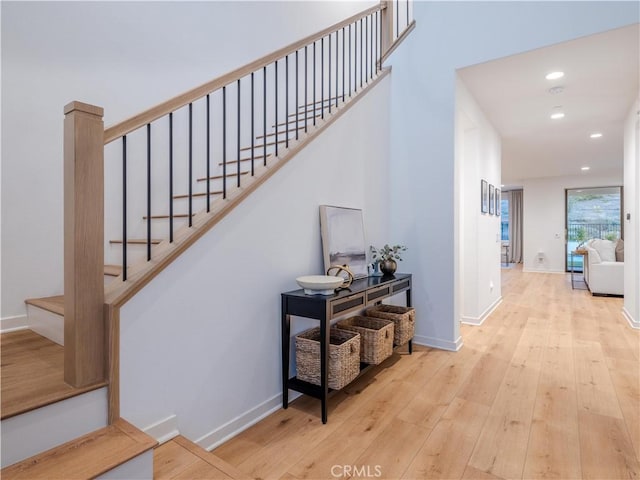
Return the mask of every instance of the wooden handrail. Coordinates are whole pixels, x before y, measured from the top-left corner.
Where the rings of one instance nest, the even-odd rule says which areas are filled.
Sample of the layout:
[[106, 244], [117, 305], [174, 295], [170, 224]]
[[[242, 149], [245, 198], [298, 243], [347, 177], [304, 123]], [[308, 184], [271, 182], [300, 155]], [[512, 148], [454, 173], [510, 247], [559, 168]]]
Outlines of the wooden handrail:
[[386, 2], [369, 8], [344, 20], [282, 48], [274, 52], [199, 86], [161, 103], [139, 114], [133, 116], [115, 125], [106, 128], [104, 134], [104, 141], [105, 145], [135, 130], [203, 97], [208, 94], [234, 82], [314, 42], [354, 22], [371, 14], [386, 9]]

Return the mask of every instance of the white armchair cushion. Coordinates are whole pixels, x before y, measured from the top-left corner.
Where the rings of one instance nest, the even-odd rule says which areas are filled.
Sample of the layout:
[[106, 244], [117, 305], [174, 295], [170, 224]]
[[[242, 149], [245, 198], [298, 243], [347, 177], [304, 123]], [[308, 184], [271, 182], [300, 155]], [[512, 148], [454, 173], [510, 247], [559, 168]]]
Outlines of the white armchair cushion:
[[603, 262], [596, 264], [589, 263], [588, 285], [590, 290], [593, 294], [624, 295], [624, 262]]
[[587, 256], [589, 265], [590, 264], [598, 264], [602, 262], [602, 260], [597, 250], [589, 246], [586, 246], [587, 252], [588, 252]]

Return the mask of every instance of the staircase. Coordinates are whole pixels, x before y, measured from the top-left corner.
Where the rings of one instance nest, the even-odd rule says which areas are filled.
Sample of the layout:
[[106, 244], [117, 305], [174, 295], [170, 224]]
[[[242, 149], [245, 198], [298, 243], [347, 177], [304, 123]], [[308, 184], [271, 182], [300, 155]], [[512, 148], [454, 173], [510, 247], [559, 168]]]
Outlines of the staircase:
[[[156, 441], [119, 417], [119, 309], [150, 281], [379, 83], [391, 70], [381, 66], [384, 59], [416, 25], [408, 20], [403, 32], [393, 28], [393, 1], [383, 3], [109, 128], [102, 126], [102, 108], [75, 102], [65, 107], [65, 177], [72, 180], [65, 184], [65, 294], [27, 300], [28, 329], [2, 335], [2, 478], [245, 478], [240, 471], [180, 435], [158, 447]], [[121, 215], [111, 215], [109, 203], [103, 207], [104, 159], [107, 166], [118, 165], [122, 179], [115, 192], [107, 192], [107, 198], [121, 198]], [[158, 187], [159, 158], [166, 162]], [[102, 221], [105, 207], [109, 218], [121, 217], [118, 222]], [[131, 185], [134, 180], [146, 186], [135, 193]], [[178, 146], [189, 154], [178, 159]]]

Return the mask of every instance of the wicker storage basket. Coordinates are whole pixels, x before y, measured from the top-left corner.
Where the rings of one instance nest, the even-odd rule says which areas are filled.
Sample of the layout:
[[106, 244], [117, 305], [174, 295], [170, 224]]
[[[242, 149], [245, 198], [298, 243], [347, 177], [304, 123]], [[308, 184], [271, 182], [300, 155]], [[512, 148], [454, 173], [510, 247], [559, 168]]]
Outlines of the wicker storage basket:
[[394, 326], [393, 321], [373, 317], [359, 316], [355, 316], [337, 322], [336, 327], [340, 329], [356, 332], [360, 334], [360, 361], [365, 363], [377, 365], [393, 354]]
[[381, 304], [372, 307], [366, 310], [365, 315], [390, 320], [394, 322], [394, 345], [398, 346], [403, 345], [413, 338], [415, 329], [415, 309], [411, 307], [405, 307]]
[[[342, 388], [358, 376], [360, 369], [360, 337], [358, 333], [331, 328], [328, 364], [328, 387], [336, 390]], [[316, 327], [296, 335], [296, 352], [297, 378], [316, 385], [321, 385], [320, 352], [320, 328]]]

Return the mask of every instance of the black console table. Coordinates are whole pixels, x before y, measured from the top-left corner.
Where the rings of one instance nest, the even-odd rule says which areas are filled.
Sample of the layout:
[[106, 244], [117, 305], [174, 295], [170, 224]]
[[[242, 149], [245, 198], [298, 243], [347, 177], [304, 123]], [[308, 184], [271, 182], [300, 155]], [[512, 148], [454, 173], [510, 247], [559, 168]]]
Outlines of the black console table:
[[[411, 307], [411, 274], [396, 274], [391, 276], [371, 277], [355, 280], [348, 289], [342, 289], [331, 295], [306, 295], [303, 289], [282, 293], [282, 367], [283, 389], [283, 408], [288, 408], [289, 399], [288, 390], [293, 390], [321, 399], [322, 419], [323, 424], [327, 422], [327, 399], [331, 391], [328, 387], [328, 369], [330, 326], [332, 319], [351, 313], [357, 314], [364, 308], [380, 303], [383, 299], [402, 292], [406, 292], [406, 306]], [[290, 334], [290, 315], [299, 316], [319, 320], [320, 324], [320, 345], [321, 385], [315, 385], [289, 376], [290, 348], [291, 339]], [[412, 341], [408, 340], [409, 353], [412, 353]], [[363, 366], [361, 373], [368, 367]]]

